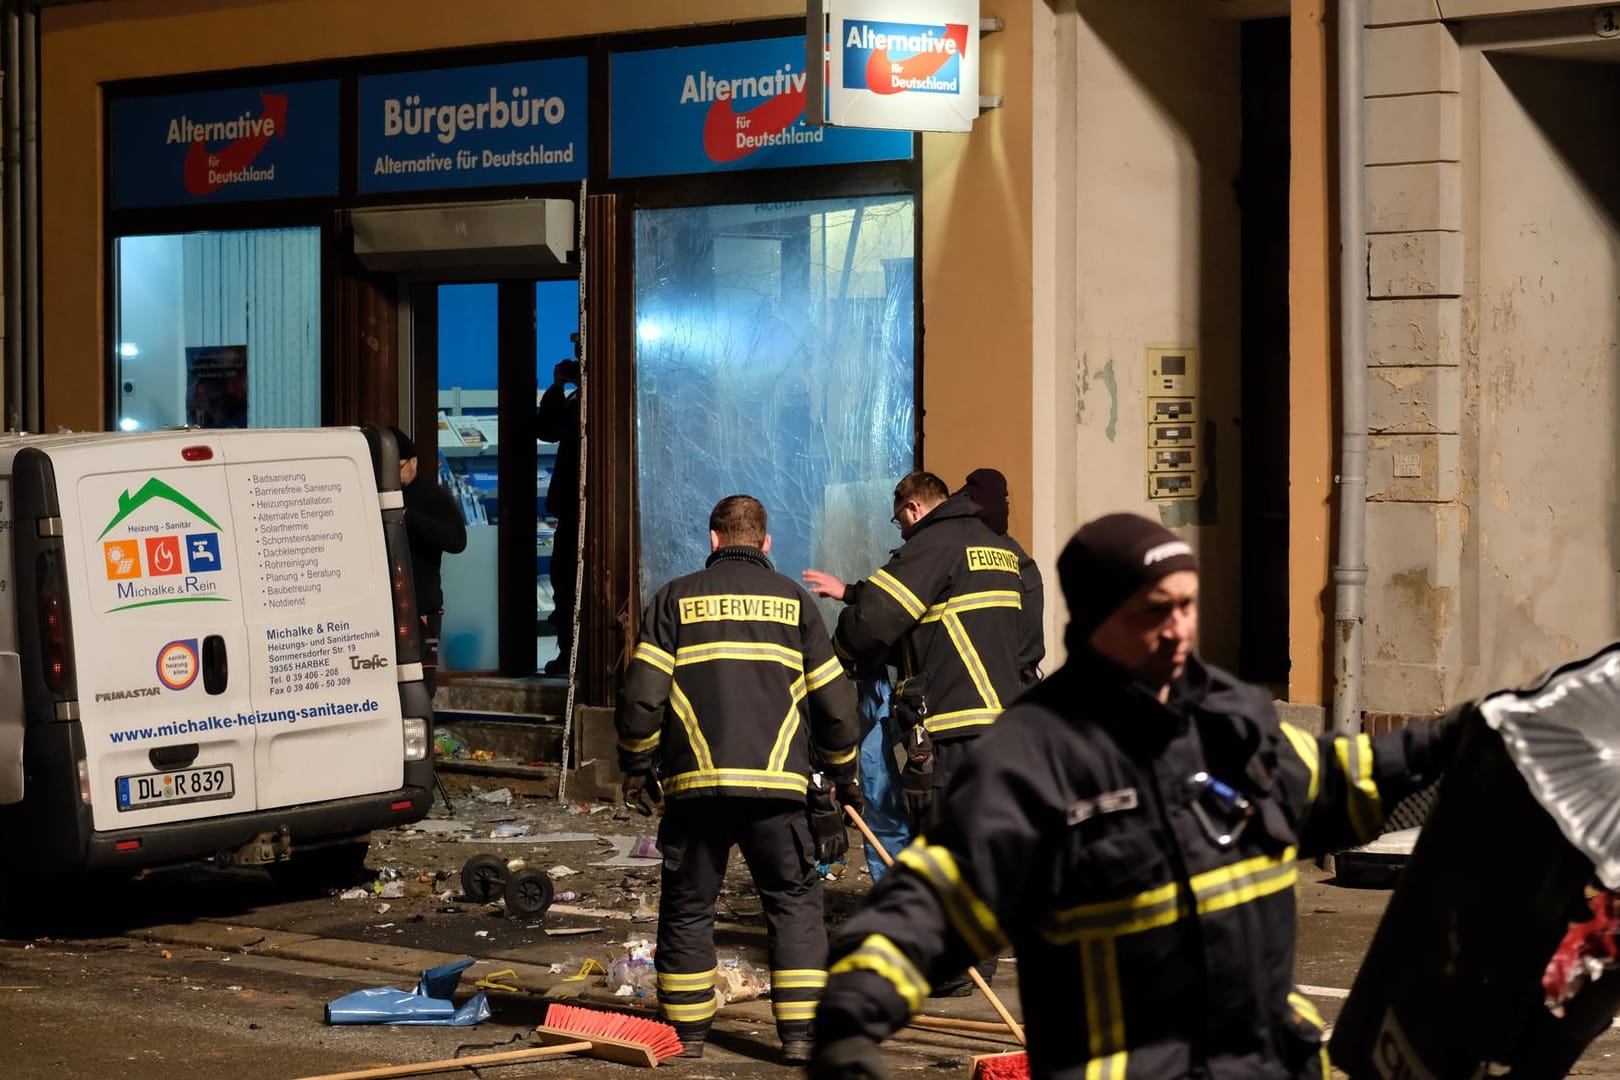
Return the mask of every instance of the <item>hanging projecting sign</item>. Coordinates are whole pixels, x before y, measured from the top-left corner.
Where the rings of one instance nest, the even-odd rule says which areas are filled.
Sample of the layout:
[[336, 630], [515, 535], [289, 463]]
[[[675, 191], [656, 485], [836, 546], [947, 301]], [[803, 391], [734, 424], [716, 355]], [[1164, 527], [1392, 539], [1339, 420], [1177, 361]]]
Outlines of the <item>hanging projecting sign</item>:
[[910, 159], [913, 141], [907, 133], [834, 130], [806, 125], [806, 39], [791, 37], [613, 54], [611, 61], [611, 176], [628, 177]]
[[587, 175], [588, 111], [587, 59], [577, 57], [402, 73], [360, 79], [358, 188], [361, 193], [576, 181]]
[[829, 125], [921, 131], [969, 131], [979, 112], [979, 0], [813, 0], [810, 7], [811, 53], [815, 55], [817, 30], [825, 35], [826, 75], [821, 119]]
[[338, 191], [339, 83], [333, 80], [170, 95], [116, 98], [109, 103], [111, 206], [115, 209], [336, 195]]

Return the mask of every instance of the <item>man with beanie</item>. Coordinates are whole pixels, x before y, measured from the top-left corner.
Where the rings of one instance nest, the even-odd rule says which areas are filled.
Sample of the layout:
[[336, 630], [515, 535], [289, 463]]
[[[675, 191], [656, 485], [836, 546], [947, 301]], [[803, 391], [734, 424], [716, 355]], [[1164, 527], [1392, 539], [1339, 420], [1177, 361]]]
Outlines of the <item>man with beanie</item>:
[[1034, 560], [1009, 533], [1009, 493], [1005, 475], [993, 468], [980, 468], [970, 472], [958, 494], [964, 494], [980, 506], [979, 518], [1018, 555], [1021, 586], [1023, 592], [1018, 662], [1021, 689], [1027, 689], [1039, 680], [1041, 662], [1045, 655], [1044, 624], [1044, 586], [1042, 576]]
[[659, 1004], [691, 1058], [700, 1056], [716, 1010], [715, 906], [733, 846], [739, 847], [765, 907], [773, 1007], [785, 1062], [802, 1064], [809, 1059], [811, 1025], [825, 978], [826, 930], [817, 862], [841, 856], [848, 845], [842, 812], [831, 798], [816, 817], [832, 827], [819, 843], [812, 835], [806, 796], [837, 793], [837, 800], [860, 809], [860, 791], [855, 775], [858, 733], [853, 688], [832, 652], [821, 616], [806, 590], [772, 568], [765, 508], [753, 497], [738, 494], [719, 501], [709, 517], [711, 552], [704, 569], [668, 582], [651, 600], [625, 678], [615, 718], [625, 801], [651, 811], [650, 797], [660, 784], [668, 805], [658, 832], [663, 864], [655, 962]]
[[1010, 944], [1016, 949], [1031, 1074], [1037, 1078], [1325, 1077], [1318, 1011], [1293, 985], [1296, 860], [1368, 841], [1377, 835], [1385, 808], [1435, 779], [1453, 754], [1460, 724], [1443, 721], [1377, 736], [1314, 736], [1279, 721], [1269, 696], [1200, 661], [1192, 652], [1198, 618], [1198, 573], [1193, 548], [1154, 522], [1116, 513], [1087, 523], [1064, 549], [1057, 568], [1070, 611], [1067, 662], [1011, 708], [984, 737], [950, 788], [942, 812], [833, 941], [831, 975], [818, 1012], [813, 1078], [884, 1076], [877, 1045], [918, 1010], [932, 982]]
[[421, 470], [414, 442], [398, 428], [392, 428], [399, 452], [402, 491], [418, 613], [424, 628], [422, 652], [425, 684], [431, 697], [435, 692], [444, 598], [441, 583], [441, 562], [443, 554], [463, 552], [468, 544], [465, 523], [456, 499], [437, 479], [437, 471], [426, 473]]

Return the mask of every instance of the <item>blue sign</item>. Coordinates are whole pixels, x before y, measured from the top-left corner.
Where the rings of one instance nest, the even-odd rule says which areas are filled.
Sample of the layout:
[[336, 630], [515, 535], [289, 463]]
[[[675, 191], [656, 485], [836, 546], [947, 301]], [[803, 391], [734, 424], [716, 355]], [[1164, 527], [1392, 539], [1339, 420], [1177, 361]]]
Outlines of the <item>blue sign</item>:
[[113, 99], [110, 108], [111, 150], [111, 207], [118, 208], [185, 205], [334, 195], [338, 194], [339, 82], [331, 80], [184, 94]]
[[359, 189], [362, 193], [575, 181], [586, 177], [588, 161], [588, 75], [585, 57], [401, 73], [359, 80]]
[[910, 159], [914, 140], [909, 132], [830, 128], [805, 124], [806, 38], [792, 37], [615, 54], [611, 61], [611, 176], [626, 177]]
[[968, 26], [959, 24], [936, 25], [848, 20], [843, 43], [843, 87], [881, 94], [912, 93], [960, 94], [961, 59], [968, 42]]

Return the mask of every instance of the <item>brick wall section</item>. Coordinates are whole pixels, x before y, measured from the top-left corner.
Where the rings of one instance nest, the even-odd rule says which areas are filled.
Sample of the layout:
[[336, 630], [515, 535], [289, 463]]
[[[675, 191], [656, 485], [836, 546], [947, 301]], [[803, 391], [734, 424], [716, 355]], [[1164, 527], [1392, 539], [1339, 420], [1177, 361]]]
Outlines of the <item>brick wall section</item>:
[[1464, 243], [1462, 214], [1460, 60], [1456, 41], [1439, 19], [1434, 0], [1370, 0], [1364, 32], [1367, 161], [1366, 178], [1369, 285], [1368, 365], [1369, 445], [1365, 701], [1369, 731], [1376, 717], [1441, 712], [1460, 658], [1456, 611], [1461, 564], [1463, 466], [1461, 459], [1461, 335]]

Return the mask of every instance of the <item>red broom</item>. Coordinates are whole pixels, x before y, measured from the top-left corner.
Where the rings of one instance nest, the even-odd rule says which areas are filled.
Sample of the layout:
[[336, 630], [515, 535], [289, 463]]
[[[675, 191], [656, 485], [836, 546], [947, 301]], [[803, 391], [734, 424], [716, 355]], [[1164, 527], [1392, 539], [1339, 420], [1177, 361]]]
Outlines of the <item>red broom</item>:
[[[1031, 1076], [1027, 1054], [1021, 1050], [1010, 1052], [974, 1056], [971, 1060], [971, 1080], [1030, 1080]], [[992, 1006], [1021, 1045], [1028, 1043], [1022, 1026], [1018, 1023], [976, 969], [969, 967], [967, 973]], [[855, 824], [870, 846], [876, 851], [886, 866], [893, 866], [893, 860], [858, 812], [851, 807], [845, 805], [844, 810]]]

